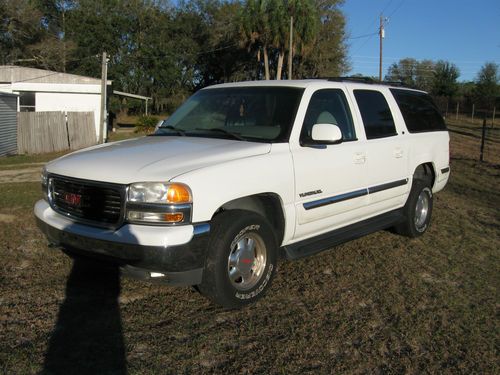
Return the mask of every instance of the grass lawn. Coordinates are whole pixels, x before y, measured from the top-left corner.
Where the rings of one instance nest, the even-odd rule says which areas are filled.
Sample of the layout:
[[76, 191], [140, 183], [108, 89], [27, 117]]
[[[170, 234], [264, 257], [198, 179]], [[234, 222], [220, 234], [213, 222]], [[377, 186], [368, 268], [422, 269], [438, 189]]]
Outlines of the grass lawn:
[[435, 196], [432, 225], [424, 236], [410, 240], [384, 230], [307, 259], [281, 263], [272, 287], [266, 297], [254, 305], [239, 311], [226, 311], [211, 304], [190, 289], [155, 285], [120, 278], [117, 269], [110, 267], [96, 267], [80, 261], [74, 262], [58, 250], [49, 248], [35, 225], [31, 207], [41, 195], [38, 183], [0, 184], [0, 317], [0, 374], [56, 373], [143, 374], [197, 374], [209, 373], [240, 374], [431, 373], [494, 374], [499, 372], [499, 329], [500, 243], [499, 142], [493, 138], [488, 144], [485, 163], [477, 162], [479, 147], [475, 129], [463, 129], [457, 124], [451, 126], [451, 179], [445, 190]]
[[27, 155], [17, 155], [0, 157], [0, 168], [5, 167], [15, 167], [19, 168], [26, 167], [21, 164], [45, 163], [49, 161], [57, 158], [69, 152], [70, 151], [62, 151], [64, 152], [49, 153], [45, 154]]

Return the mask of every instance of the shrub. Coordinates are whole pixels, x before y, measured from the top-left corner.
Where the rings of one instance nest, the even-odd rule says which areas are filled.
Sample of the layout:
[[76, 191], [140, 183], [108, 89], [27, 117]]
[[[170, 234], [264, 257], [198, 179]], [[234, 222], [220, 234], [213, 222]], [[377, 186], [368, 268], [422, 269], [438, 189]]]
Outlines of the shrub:
[[159, 119], [154, 116], [144, 115], [139, 117], [136, 123], [136, 132], [140, 132], [149, 133], [153, 132], [157, 123], [158, 123]]

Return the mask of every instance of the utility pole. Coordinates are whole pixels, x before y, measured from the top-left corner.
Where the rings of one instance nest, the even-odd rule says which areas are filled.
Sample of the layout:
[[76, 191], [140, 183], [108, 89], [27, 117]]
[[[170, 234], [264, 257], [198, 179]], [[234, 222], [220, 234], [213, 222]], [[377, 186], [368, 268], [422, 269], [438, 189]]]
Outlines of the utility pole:
[[291, 16], [290, 21], [290, 34], [289, 47], [288, 66], [288, 79], [291, 80], [292, 78], [292, 71], [293, 51], [293, 16]]
[[99, 135], [99, 144], [102, 144], [104, 141], [104, 133], [106, 130], [105, 118], [106, 119], [105, 113], [106, 109], [106, 97], [107, 75], [107, 56], [106, 52], [102, 52], [102, 64], [101, 87], [101, 99], [100, 112]]
[[379, 49], [380, 47], [379, 56], [379, 81], [382, 81], [382, 75], [383, 47], [383, 40], [385, 36], [384, 23], [384, 19], [382, 13], [380, 16], [379, 37]]

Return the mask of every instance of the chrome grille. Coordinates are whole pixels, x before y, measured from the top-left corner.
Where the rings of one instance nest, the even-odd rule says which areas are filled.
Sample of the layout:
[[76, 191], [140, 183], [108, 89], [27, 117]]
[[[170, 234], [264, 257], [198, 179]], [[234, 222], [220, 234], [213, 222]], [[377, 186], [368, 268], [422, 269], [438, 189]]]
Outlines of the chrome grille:
[[100, 226], [112, 227], [120, 225], [123, 219], [123, 204], [125, 192], [125, 186], [121, 185], [96, 182], [94, 181], [74, 179], [58, 176], [49, 176], [49, 194], [51, 205], [58, 212], [76, 219]]

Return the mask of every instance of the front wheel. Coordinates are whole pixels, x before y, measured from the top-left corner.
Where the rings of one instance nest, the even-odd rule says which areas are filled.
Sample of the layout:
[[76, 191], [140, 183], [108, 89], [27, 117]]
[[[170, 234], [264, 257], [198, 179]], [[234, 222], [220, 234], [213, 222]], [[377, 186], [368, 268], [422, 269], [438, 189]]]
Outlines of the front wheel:
[[211, 236], [207, 258], [202, 283], [197, 287], [201, 293], [216, 303], [227, 308], [238, 308], [255, 301], [263, 295], [265, 291], [270, 285], [275, 272], [277, 259], [277, 246], [275, 237], [271, 227], [263, 217], [252, 212], [240, 210], [230, 210], [219, 214], [214, 219], [212, 226], [213, 230]]
[[415, 179], [413, 182], [410, 194], [406, 204], [403, 209], [405, 218], [403, 222], [397, 225], [395, 228], [397, 233], [410, 237], [417, 237], [423, 234], [427, 229], [430, 223], [433, 206], [433, 196], [431, 188], [426, 181], [419, 179]]

